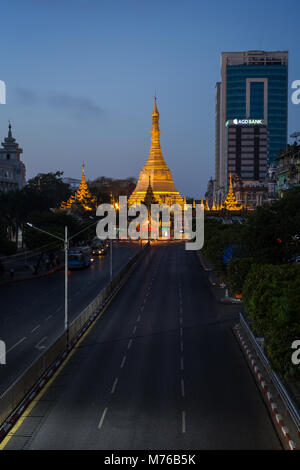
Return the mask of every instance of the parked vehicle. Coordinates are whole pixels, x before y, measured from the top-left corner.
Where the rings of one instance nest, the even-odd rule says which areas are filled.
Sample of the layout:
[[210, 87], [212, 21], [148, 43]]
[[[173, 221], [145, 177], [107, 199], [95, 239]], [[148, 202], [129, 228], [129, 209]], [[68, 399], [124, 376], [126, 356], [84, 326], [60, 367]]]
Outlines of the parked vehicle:
[[68, 265], [70, 269], [78, 269], [82, 268], [89, 267], [91, 263], [91, 259], [92, 251], [90, 247], [88, 246], [82, 246], [78, 247], [75, 247], [69, 250], [68, 255]]

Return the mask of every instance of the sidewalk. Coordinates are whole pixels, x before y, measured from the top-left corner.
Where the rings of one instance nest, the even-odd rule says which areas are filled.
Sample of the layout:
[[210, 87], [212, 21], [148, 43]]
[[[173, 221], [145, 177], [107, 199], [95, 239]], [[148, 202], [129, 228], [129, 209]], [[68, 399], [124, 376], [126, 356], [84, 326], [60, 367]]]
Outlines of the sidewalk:
[[211, 285], [220, 289], [224, 289], [223, 294], [220, 299], [220, 303], [235, 304], [240, 304], [242, 303], [241, 299], [236, 298], [227, 285], [222, 281], [218, 277], [214, 269], [214, 266], [211, 261], [204, 257], [200, 251], [197, 251], [197, 255], [199, 259], [200, 263], [202, 267], [205, 271], [209, 272], [208, 278]]

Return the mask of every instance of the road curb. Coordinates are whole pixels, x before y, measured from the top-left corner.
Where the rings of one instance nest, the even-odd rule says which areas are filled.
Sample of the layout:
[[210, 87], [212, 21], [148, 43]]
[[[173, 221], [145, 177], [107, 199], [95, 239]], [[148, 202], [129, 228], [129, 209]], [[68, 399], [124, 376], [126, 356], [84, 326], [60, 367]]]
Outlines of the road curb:
[[289, 434], [289, 430], [284, 424], [283, 419], [278, 410], [277, 404], [274, 400], [272, 395], [269, 390], [263, 376], [258, 367], [254, 357], [251, 352], [241, 333], [238, 324], [234, 328], [235, 334], [247, 357], [253, 371], [257, 378], [262, 390], [267, 398], [270, 409], [276, 420], [279, 426], [282, 433], [288, 444], [290, 450], [297, 450], [294, 442], [291, 438]]
[[39, 274], [33, 276], [16, 279], [11, 279], [6, 281], [2, 281], [0, 282], [0, 286], [13, 284], [16, 283], [29, 280], [33, 280], [45, 277], [61, 270], [64, 269], [64, 266], [60, 266], [58, 267], [53, 269], [45, 273]]

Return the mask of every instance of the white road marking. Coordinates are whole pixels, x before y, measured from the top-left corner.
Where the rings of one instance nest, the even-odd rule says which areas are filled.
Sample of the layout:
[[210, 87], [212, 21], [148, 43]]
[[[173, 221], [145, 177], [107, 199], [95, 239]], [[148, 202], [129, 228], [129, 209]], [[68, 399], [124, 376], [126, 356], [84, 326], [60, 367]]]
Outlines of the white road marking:
[[7, 353], [14, 349], [14, 348], [23, 342], [26, 338], [27, 337], [24, 337], [16, 343], [11, 348], [7, 350]]
[[183, 351], [183, 341], [181, 339], [180, 345], [182, 353]]
[[180, 328], [180, 334], [182, 337], [183, 334], [183, 330], [181, 326]]
[[34, 347], [40, 350], [43, 349], [45, 349], [45, 346], [39, 345], [47, 339], [47, 337], [45, 337], [43, 338], [39, 341], [39, 343]]
[[124, 356], [120, 366], [122, 369], [124, 365], [126, 360], [126, 356]]
[[57, 308], [56, 311], [57, 312], [61, 310], [63, 308], [61, 306]]
[[137, 327], [136, 324], [133, 329], [133, 335], [135, 335]]
[[184, 368], [184, 365], [183, 358], [182, 356], [180, 360], [181, 364], [181, 369], [183, 372]]
[[39, 327], [40, 329], [40, 325], [38, 325], [33, 329], [31, 330], [31, 334], [32, 333], [38, 329]]
[[183, 318], [181, 316], [180, 319], [179, 318], [181, 325], [183, 321]]
[[183, 398], [185, 395], [184, 381], [185, 380], [181, 379], [181, 392]]
[[140, 313], [137, 318], [137, 322], [139, 322], [141, 318], [141, 317]]
[[118, 376], [115, 380], [111, 390], [111, 394], [113, 394], [115, 391], [116, 386], [118, 382]]
[[98, 429], [101, 429], [102, 426], [107, 412], [108, 408], [105, 408], [102, 414], [100, 421], [98, 425]]
[[186, 415], [185, 411], [182, 411], [182, 433], [186, 433]]
[[132, 344], [132, 339], [130, 339], [127, 347], [129, 350]]
[[52, 318], [53, 315], [52, 314], [48, 316], [45, 321], [47, 321], [51, 318]]
[[144, 309], [144, 306], [141, 306], [140, 309], [142, 313]]

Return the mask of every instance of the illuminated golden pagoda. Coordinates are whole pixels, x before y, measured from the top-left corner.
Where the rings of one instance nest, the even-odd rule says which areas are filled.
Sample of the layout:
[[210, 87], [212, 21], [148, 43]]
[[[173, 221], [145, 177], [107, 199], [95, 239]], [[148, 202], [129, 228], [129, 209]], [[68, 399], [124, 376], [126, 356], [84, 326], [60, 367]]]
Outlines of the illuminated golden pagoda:
[[70, 210], [73, 205], [78, 205], [82, 206], [85, 210], [90, 211], [95, 210], [97, 206], [97, 202], [96, 197], [91, 194], [88, 187], [85, 177], [85, 171], [84, 164], [82, 164], [82, 176], [80, 184], [78, 189], [74, 195], [71, 195], [67, 201], [61, 203], [60, 209], [65, 210]]
[[225, 208], [226, 209], [232, 211], [238, 211], [244, 208], [243, 207], [243, 206], [239, 204], [238, 203], [235, 196], [232, 184], [232, 180], [231, 173], [230, 174], [230, 179], [229, 188], [226, 199], [225, 199], [223, 204]]
[[165, 203], [171, 205], [176, 203], [183, 206], [184, 202], [180, 194], [176, 189], [173, 180], [172, 175], [163, 157], [160, 142], [159, 115], [155, 95], [154, 111], [153, 109], [152, 118], [151, 145], [147, 161], [140, 173], [137, 185], [130, 197], [128, 201], [129, 205], [141, 203], [144, 201], [148, 187], [149, 177], [151, 178], [151, 186], [154, 197], [159, 204]]

